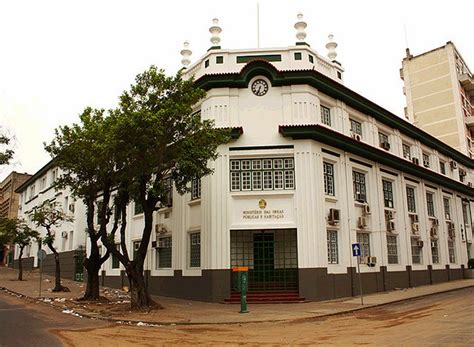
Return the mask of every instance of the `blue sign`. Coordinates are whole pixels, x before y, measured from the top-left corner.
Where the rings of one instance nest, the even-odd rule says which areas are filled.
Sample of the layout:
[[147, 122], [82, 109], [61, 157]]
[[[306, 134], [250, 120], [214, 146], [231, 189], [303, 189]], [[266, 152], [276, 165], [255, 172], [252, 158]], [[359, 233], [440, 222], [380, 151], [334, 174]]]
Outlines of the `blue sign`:
[[361, 254], [360, 250], [360, 246], [359, 243], [353, 243], [352, 246], [352, 250], [353, 256], [360, 256]]

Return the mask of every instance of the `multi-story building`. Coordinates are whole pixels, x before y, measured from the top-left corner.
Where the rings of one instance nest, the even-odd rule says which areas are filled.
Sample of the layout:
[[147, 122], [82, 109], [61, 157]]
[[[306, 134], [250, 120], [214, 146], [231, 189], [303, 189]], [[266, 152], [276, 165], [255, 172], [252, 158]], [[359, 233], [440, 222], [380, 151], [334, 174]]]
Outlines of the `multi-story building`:
[[474, 159], [474, 80], [472, 74], [463, 58], [452, 42], [448, 42], [444, 45], [424, 53], [414, 56], [407, 49], [407, 56], [402, 60], [401, 77], [404, 82], [404, 91], [407, 101], [406, 116], [410, 122], [469, 157]]
[[[14, 191], [28, 179], [31, 175], [24, 173], [19, 173], [13, 170], [0, 184], [0, 217], [13, 219], [17, 218], [18, 214], [19, 200], [19, 194]], [[0, 265], [8, 265], [8, 259], [10, 248], [13, 252], [13, 248], [9, 245], [0, 245]]]
[[[290, 47], [228, 50], [221, 48], [219, 34], [221, 30], [216, 20], [210, 28], [212, 47], [194, 63], [190, 64], [191, 52], [187, 43], [182, 51], [185, 78], [195, 76], [197, 85], [207, 91], [207, 96], [195, 108], [202, 118], [214, 120], [217, 127], [233, 128], [233, 141], [219, 147], [220, 156], [211, 164], [214, 174], [192, 182], [190, 194], [180, 195], [171, 189], [168, 201], [154, 215], [155, 230], [145, 263], [147, 282], [152, 293], [208, 301], [221, 301], [232, 296], [232, 266], [249, 267], [250, 298], [253, 291], [282, 292], [294, 299], [323, 300], [358, 294], [356, 276], [357, 258], [352, 256], [351, 246], [358, 242], [363, 253], [360, 259], [364, 292], [373, 292], [440, 282], [463, 278], [468, 258], [473, 254], [472, 215], [474, 208], [474, 164], [471, 159], [400, 117], [393, 114], [346, 87], [343, 82], [344, 69], [336, 59], [336, 44], [330, 35], [327, 59], [304, 42], [306, 24], [300, 16], [296, 25], [298, 42]], [[22, 213], [27, 214], [37, 203], [46, 199], [65, 199], [69, 194], [37, 187], [48, 172], [53, 172], [53, 165], [44, 168], [19, 189], [22, 193]], [[127, 243], [133, 251], [139, 245], [144, 221], [141, 207], [131, 203], [127, 219]], [[111, 258], [103, 265], [102, 280], [106, 286], [124, 286], [124, 271], [117, 259]], [[83, 204], [77, 200], [75, 225], [63, 230], [74, 230], [73, 241], [67, 250], [86, 243]], [[62, 239], [56, 238], [58, 248]]]

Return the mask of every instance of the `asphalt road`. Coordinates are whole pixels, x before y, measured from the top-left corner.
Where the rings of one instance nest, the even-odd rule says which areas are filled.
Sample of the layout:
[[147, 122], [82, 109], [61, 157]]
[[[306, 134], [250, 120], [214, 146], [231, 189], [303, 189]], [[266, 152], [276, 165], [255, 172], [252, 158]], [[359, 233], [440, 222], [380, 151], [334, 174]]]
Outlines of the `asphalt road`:
[[102, 322], [94, 321], [87, 319], [70, 316], [60, 312], [43, 304], [28, 302], [23, 298], [19, 298], [9, 295], [2, 291], [0, 294], [0, 347], [23, 346], [52, 346], [63, 346], [63, 343], [53, 334], [48, 330], [55, 329], [75, 329], [94, 328], [105, 325]]

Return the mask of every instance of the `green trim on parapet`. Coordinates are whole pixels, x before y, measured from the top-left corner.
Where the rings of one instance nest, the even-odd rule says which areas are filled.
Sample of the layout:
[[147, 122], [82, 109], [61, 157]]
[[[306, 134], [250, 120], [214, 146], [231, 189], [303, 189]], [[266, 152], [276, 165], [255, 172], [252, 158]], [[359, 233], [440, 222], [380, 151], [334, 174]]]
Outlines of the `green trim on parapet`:
[[427, 169], [421, 166], [416, 165], [411, 162], [394, 155], [386, 151], [356, 140], [327, 128], [319, 125], [304, 125], [300, 126], [279, 126], [279, 132], [285, 137], [289, 137], [295, 140], [305, 139], [309, 139], [323, 143], [381, 164], [428, 181], [470, 196], [474, 196], [474, 189], [450, 178]]
[[279, 54], [270, 55], [272, 54], [266, 54], [268, 55], [253, 55], [237, 56], [236, 58], [236, 62], [239, 63], [246, 63], [257, 60], [263, 61], [267, 61], [280, 62], [281, 60], [281, 55]]
[[279, 71], [271, 64], [266, 61], [259, 60], [253, 61], [243, 67], [240, 73], [228, 73], [208, 75], [204, 75], [196, 80], [197, 87], [207, 90], [214, 88], [246, 88], [252, 78], [258, 75], [263, 75], [270, 79], [272, 86], [309, 85], [317, 89], [325, 94], [342, 101], [347, 105], [363, 113], [373, 117], [378, 121], [392, 128], [399, 129], [401, 133], [421, 142], [425, 145], [436, 150], [463, 165], [470, 168], [474, 168], [474, 161], [461, 153], [420, 129], [378, 105], [346, 87], [338, 82], [314, 70]]
[[296, 42], [295, 45], [298, 46], [306, 46], [310, 47], [310, 45], [308, 43], [304, 42]]

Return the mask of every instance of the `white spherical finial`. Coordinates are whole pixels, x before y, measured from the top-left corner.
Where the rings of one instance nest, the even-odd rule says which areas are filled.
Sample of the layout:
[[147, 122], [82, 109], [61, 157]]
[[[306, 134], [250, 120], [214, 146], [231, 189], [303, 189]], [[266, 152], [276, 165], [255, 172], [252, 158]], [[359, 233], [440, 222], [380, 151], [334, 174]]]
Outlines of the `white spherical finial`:
[[328, 50], [328, 55], [327, 53], [328, 58], [332, 61], [334, 61], [337, 55], [336, 50], [337, 44], [334, 40], [334, 35], [332, 34], [331, 33], [328, 37], [328, 44], [327, 42], [326, 47]]
[[185, 41], [183, 45], [183, 49], [180, 52], [182, 56], [181, 62], [184, 68], [186, 68], [190, 63], [190, 56], [192, 55], [192, 51], [189, 48], [189, 42], [187, 41]]
[[305, 30], [307, 26], [307, 24], [303, 19], [303, 15], [302, 13], [298, 13], [297, 17], [297, 21], [294, 26], [294, 27], [297, 31], [296, 38], [297, 38], [299, 42], [304, 42], [305, 37], [306, 39], [306, 34]]
[[222, 31], [222, 29], [218, 24], [219, 22], [217, 18], [214, 18], [212, 21], [212, 25], [209, 29], [209, 31], [211, 34], [211, 38], [210, 40], [213, 46], [219, 46], [219, 44], [221, 40], [219, 36], [219, 35]]

